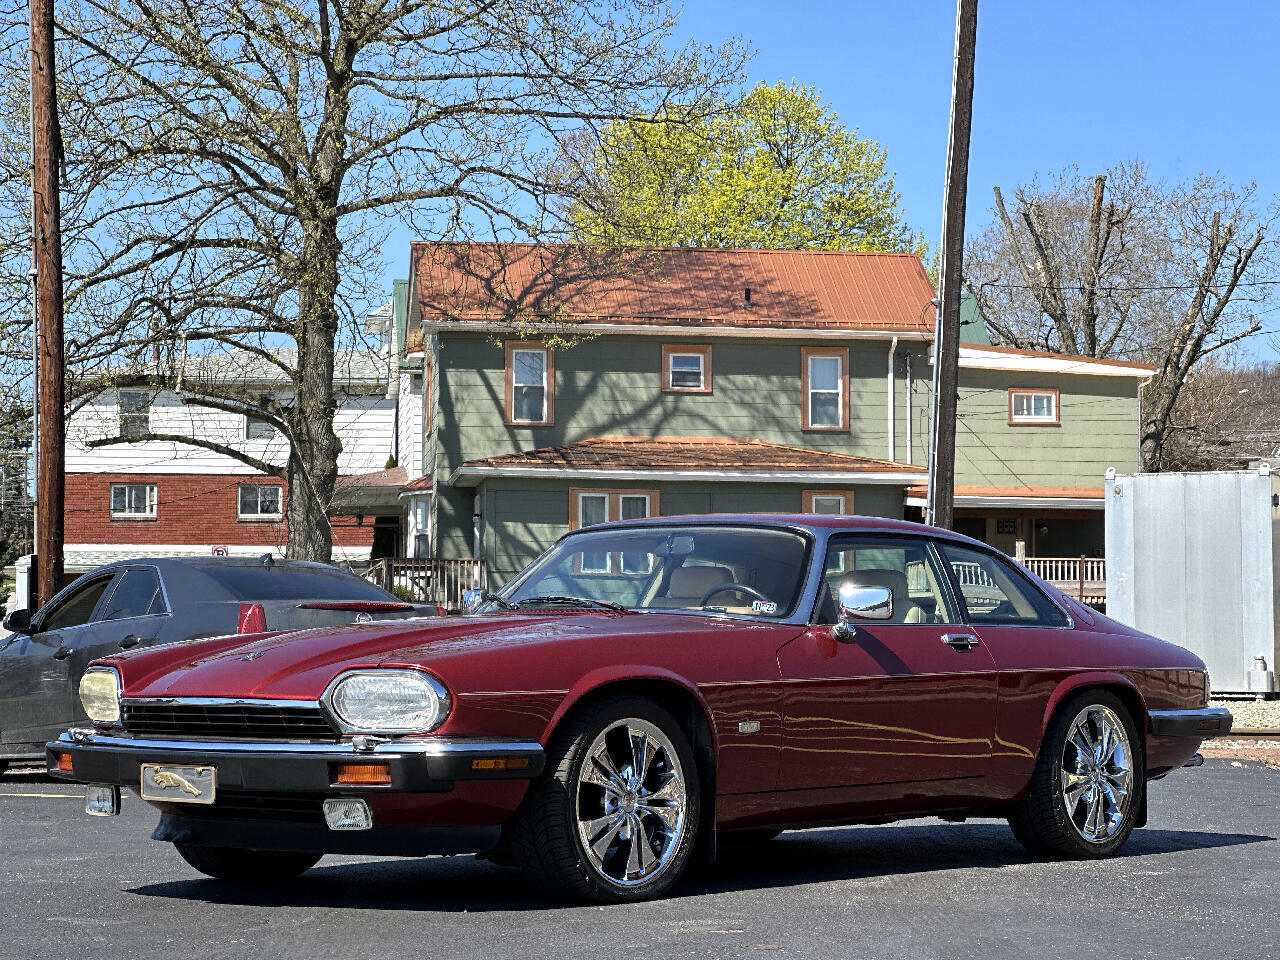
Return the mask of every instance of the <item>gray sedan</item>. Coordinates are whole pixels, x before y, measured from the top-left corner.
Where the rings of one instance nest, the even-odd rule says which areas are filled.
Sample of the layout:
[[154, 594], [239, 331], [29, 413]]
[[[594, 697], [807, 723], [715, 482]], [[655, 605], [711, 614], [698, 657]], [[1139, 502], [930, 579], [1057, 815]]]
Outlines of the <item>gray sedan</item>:
[[76, 688], [88, 662], [123, 649], [229, 634], [247, 634], [335, 626], [358, 621], [432, 615], [438, 608], [404, 602], [356, 575], [324, 564], [266, 558], [256, 560], [233, 558], [146, 558], [108, 564], [78, 578], [38, 612], [16, 610], [3, 620], [8, 637], [0, 637], [0, 771], [11, 759], [43, 757], [44, 743], [84, 717]]

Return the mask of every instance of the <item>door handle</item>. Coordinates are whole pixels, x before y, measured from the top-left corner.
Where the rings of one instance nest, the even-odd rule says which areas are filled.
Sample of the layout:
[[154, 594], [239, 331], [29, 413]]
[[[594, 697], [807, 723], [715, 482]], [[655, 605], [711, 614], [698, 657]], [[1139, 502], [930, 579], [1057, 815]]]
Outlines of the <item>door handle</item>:
[[942, 635], [942, 641], [958, 651], [969, 651], [978, 646], [979, 642], [978, 638], [971, 634], [950, 633]]
[[61, 661], [70, 657], [72, 650], [70, 647], [63, 645], [56, 650], [53, 654], [53, 659]]
[[135, 646], [141, 642], [141, 638], [135, 635], [129, 635], [120, 640], [119, 645], [120, 649], [128, 649]]

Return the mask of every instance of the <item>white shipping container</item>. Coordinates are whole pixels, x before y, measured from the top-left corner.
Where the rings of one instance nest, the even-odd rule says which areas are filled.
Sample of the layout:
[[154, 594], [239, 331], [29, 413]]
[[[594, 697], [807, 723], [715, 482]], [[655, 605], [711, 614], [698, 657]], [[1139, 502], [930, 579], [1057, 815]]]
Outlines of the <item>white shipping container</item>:
[[1107, 613], [1114, 619], [1192, 650], [1207, 663], [1214, 694], [1275, 693], [1275, 660], [1280, 652], [1277, 592], [1280, 580], [1280, 478], [1265, 466], [1259, 471], [1117, 475], [1106, 482]]

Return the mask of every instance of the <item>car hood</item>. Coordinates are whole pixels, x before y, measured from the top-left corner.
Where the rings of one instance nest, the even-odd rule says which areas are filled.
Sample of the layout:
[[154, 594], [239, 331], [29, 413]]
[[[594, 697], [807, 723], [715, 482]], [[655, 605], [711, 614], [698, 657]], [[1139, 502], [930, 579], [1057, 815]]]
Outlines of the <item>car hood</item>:
[[[550, 682], [588, 648], [607, 643], [614, 654], [660, 639], [668, 643], [708, 631], [768, 629], [777, 626], [684, 614], [630, 614], [571, 612], [560, 614], [509, 614], [380, 622], [280, 634], [263, 638], [224, 638], [122, 655], [102, 661], [121, 670], [125, 697], [235, 697], [315, 700], [341, 671], [356, 667], [420, 665], [439, 674], [456, 692], [499, 687], [516, 678], [500, 679], [494, 672], [498, 663], [507, 668], [496, 672], [509, 675], [516, 659], [523, 665], [519, 686], [526, 689]], [[544, 676], [530, 676], [528, 669], [538, 669]], [[518, 658], [512, 656], [516, 647], [524, 650]]]

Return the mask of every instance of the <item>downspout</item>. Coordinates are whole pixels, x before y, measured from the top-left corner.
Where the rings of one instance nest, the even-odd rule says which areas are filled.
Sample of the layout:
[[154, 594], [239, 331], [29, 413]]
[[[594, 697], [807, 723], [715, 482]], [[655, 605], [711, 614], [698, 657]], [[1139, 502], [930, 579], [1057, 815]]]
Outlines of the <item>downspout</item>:
[[887, 415], [888, 437], [888, 460], [893, 463], [896, 459], [896, 416], [895, 379], [895, 355], [899, 340], [899, 336], [893, 336], [888, 353], [887, 370]]
[[908, 351], [904, 357], [905, 364], [906, 414], [906, 463], [914, 463], [913, 450], [913, 414], [912, 405], [913, 393], [912, 370], [912, 354]]
[[482, 557], [482, 501], [479, 487], [473, 498], [473, 558], [478, 559]]
[[400, 463], [400, 348], [397, 324], [393, 308], [390, 325], [388, 368], [388, 382], [386, 398], [394, 401], [393, 457], [399, 467]]

